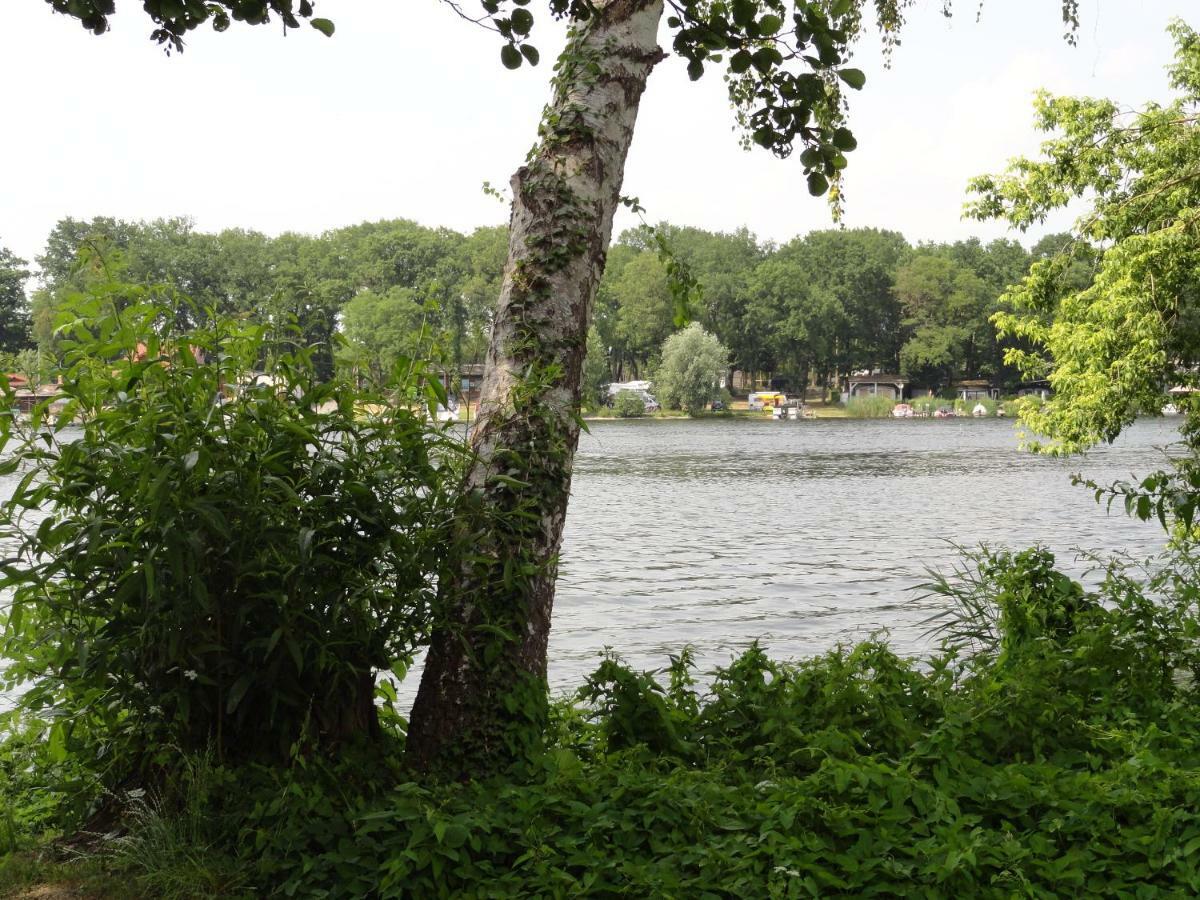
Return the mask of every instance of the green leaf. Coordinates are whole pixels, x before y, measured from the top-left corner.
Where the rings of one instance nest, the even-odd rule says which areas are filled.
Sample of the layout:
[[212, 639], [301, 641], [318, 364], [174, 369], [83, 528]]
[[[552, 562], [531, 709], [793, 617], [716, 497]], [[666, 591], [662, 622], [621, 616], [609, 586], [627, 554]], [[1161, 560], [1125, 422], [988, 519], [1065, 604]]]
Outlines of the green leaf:
[[327, 37], [332, 37], [335, 30], [335, 25], [331, 20], [324, 18], [314, 18], [310, 20], [310, 25], [314, 28], [319, 31]]
[[838, 69], [838, 75], [842, 81], [855, 90], [861, 90], [865, 84], [866, 80], [866, 76], [861, 70], [853, 68]]
[[736, 74], [741, 74], [748, 70], [751, 64], [751, 55], [748, 51], [743, 49], [738, 51], [730, 58], [729, 67], [732, 72]]
[[226, 707], [226, 713], [233, 713], [242, 700], [254, 680], [254, 676], [250, 673], [245, 673], [236, 681], [229, 692]]
[[824, 175], [818, 172], [813, 172], [809, 174], [807, 181], [810, 194], [814, 196], [820, 196], [826, 193], [829, 186], [828, 181]]
[[752, 62], [755, 68], [761, 73], [766, 74], [775, 66], [782, 62], [782, 57], [778, 50], [773, 47], [763, 47], [755, 51], [752, 57]]
[[521, 8], [517, 8], [512, 13], [510, 18], [512, 25], [513, 31], [520, 35], [527, 35], [531, 30], [534, 20], [533, 16], [527, 9]]
[[782, 25], [782, 20], [779, 16], [773, 15], [766, 15], [758, 20], [757, 25], [758, 30], [761, 36], [766, 37], [772, 36], [778, 32]]
[[691, 60], [687, 67], [687, 73], [690, 80], [696, 81], [703, 75], [703, 64], [698, 60]]
[[857, 146], [857, 140], [849, 129], [845, 127], [839, 127], [834, 132], [832, 139], [833, 144], [840, 150], [847, 152], [854, 150]]
[[510, 43], [503, 46], [501, 50], [501, 60], [504, 66], [510, 70], [514, 70], [520, 67], [522, 63], [522, 56], [516, 46]]
[[538, 65], [540, 58], [539, 52], [533, 45], [523, 44], [519, 47], [521, 53], [532, 67]]
[[62, 762], [66, 760], [67, 756], [65, 729], [63, 723], [57, 722], [50, 727], [47, 749], [51, 760], [55, 762]]

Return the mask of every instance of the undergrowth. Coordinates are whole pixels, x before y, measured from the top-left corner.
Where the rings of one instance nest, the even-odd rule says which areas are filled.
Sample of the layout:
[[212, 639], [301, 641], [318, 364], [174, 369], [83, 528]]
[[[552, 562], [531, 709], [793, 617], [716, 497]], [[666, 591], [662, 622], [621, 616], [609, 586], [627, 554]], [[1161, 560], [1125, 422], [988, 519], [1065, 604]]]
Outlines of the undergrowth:
[[[123, 836], [109, 841], [103, 856], [148, 897], [237, 896], [241, 890], [300, 897], [664, 896], [687, 897], [922, 896], [926, 897], [1189, 896], [1200, 890], [1200, 730], [1195, 563], [1183, 553], [1154, 573], [1111, 562], [1091, 592], [1057, 571], [1045, 550], [985, 554], [931, 586], [955, 612], [942, 621], [944, 650], [923, 664], [900, 658], [878, 639], [794, 663], [775, 662], [754, 646], [700, 687], [686, 651], [660, 672], [638, 672], [609, 655], [573, 700], [558, 703], [541, 758], [519, 772], [466, 784], [413, 781], [394, 765], [399, 745], [386, 758], [296, 759], [291, 767], [223, 768], [191, 755], [167, 795], [132, 801]], [[1, 801], [20, 806], [31, 799], [0, 788]]]

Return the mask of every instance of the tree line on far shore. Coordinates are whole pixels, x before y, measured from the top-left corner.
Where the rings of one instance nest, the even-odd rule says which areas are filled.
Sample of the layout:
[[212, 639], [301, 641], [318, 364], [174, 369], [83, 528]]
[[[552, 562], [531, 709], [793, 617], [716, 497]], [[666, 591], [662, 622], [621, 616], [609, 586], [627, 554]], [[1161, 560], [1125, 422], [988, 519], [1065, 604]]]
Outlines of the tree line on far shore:
[[[963, 378], [990, 378], [1010, 385], [1020, 377], [1006, 366], [990, 317], [1005, 308], [1004, 291], [1025, 276], [1034, 261], [1052, 256], [1070, 241], [1066, 235], [1045, 236], [1029, 250], [1011, 239], [910, 244], [900, 232], [870, 228], [817, 230], [778, 246], [742, 228], [725, 233], [663, 224], [627, 230], [610, 250], [589, 336], [590, 383], [653, 376], [665, 340], [678, 330], [670, 266], [658, 247], [663, 242], [700, 287], [688, 313], [730, 350], [729, 368], [763, 378], [778, 377], [790, 390], [837, 386], [839, 376], [863, 369], [898, 373], [935, 390]], [[72, 296], [116, 268], [130, 282], [162, 285], [192, 299], [195, 305], [178, 308], [182, 320], [197, 316], [196, 307], [270, 323], [295, 320], [304, 341], [318, 347], [317, 369], [329, 375], [338, 363], [356, 367], [365, 375], [379, 379], [401, 358], [430, 357], [451, 371], [482, 361], [505, 260], [506, 229], [485, 226], [467, 234], [401, 219], [359, 224], [313, 236], [289, 233], [273, 237], [251, 230], [199, 231], [187, 217], [138, 222], [100, 217], [91, 220], [63, 219], [54, 227], [37, 262], [37, 287], [28, 262], [0, 247], [0, 351], [11, 354], [34, 348], [39, 352], [8, 361], [8, 369], [52, 372], [59, 357], [55, 320]], [[1077, 263], [1072, 279], [1084, 287], [1091, 276], [1087, 263]], [[338, 331], [346, 339], [336, 351], [332, 338]]]

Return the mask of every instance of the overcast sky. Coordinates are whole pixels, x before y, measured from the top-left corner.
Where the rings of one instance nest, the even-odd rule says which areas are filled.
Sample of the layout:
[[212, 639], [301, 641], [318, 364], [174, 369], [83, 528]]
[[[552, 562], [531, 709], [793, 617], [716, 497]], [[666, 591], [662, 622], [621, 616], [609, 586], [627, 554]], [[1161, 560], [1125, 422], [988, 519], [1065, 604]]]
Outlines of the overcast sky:
[[[0, 242], [29, 260], [41, 251], [48, 230], [59, 218], [107, 215], [135, 219], [187, 214], [205, 231], [240, 225], [273, 234], [288, 230], [314, 232], [367, 220], [401, 217], [462, 230], [507, 221], [507, 209], [481, 191], [482, 182], [505, 183], [532, 143], [561, 31], [542, 15], [534, 30], [543, 65], [510, 73], [499, 65], [499, 38], [459, 19], [436, 0], [317, 0], [318, 13], [337, 22], [332, 40], [306, 27], [283, 38], [277, 28], [233, 27], [227, 34], [197, 33], [184, 54], [169, 57], [147, 39], [150, 23], [133, 0], [120, 0], [111, 33], [96, 38], [40, 0], [7, 0], [0, 34], [0, 78], [6, 100], [6, 133], [0, 143]], [[849, 160], [846, 225], [894, 227], [914, 241], [1004, 234], [1002, 227], [961, 220], [965, 181], [1037, 146], [1029, 105], [1033, 90], [1111, 96], [1133, 105], [1168, 97], [1164, 68], [1172, 54], [1164, 26], [1196, 5], [1193, 0], [1082, 0], [1078, 47], [1063, 42], [1059, 0], [986, 0], [978, 23], [975, 0], [957, 0], [954, 19], [940, 16], [942, 0], [917, 0], [890, 70], [883, 69], [874, 34], [865, 38], [855, 63], [869, 75], [865, 90], [853, 98], [852, 123], [860, 144]], [[830, 223], [825, 203], [808, 197], [799, 163], [739, 149], [719, 72], [688, 83], [682, 62], [672, 59], [655, 70], [643, 102], [623, 192], [640, 198], [649, 218], [725, 231], [746, 225], [761, 237], [778, 241]]]

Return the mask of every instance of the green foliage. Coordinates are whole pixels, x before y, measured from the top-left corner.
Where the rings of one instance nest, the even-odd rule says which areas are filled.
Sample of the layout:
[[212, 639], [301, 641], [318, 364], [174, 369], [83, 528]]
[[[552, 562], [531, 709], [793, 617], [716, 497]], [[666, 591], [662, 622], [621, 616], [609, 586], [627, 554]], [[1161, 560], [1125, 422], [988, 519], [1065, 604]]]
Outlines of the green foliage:
[[0, 246], [0, 351], [13, 352], [28, 346], [30, 339], [30, 313], [25, 292], [25, 284], [31, 273], [26, 267], [26, 261], [17, 257], [5, 247]]
[[693, 415], [704, 411], [717, 395], [719, 382], [728, 365], [729, 352], [716, 337], [706, 332], [699, 323], [694, 323], [666, 339], [662, 349], [662, 361], [656, 372], [655, 385], [660, 402], [667, 408], [684, 410]]
[[77, 823], [93, 807], [101, 793], [101, 786], [80, 757], [66, 752], [66, 744], [62, 740], [51, 741], [51, 726], [49, 722], [24, 716], [15, 710], [0, 714], [0, 855], [32, 846], [39, 838], [56, 833], [65, 823]]
[[412, 783], [400, 772], [356, 759], [297, 761], [295, 768], [219, 767], [202, 754], [192, 756], [159, 800], [135, 804], [128, 838], [119, 838], [109, 862], [153, 896], [199, 896], [218, 874], [259, 893], [322, 897], [597, 895], [704, 896], [835, 896], [1164, 896], [1191, 895], [1200, 887], [1200, 826], [1196, 823], [1200, 666], [1198, 561], [1181, 551], [1145, 571], [1120, 560], [1101, 561], [1101, 577], [1091, 591], [1057, 571], [1050, 553], [1036, 548], [1018, 553], [977, 552], [931, 587], [948, 610], [940, 620], [945, 650], [924, 663], [901, 659], [877, 639], [794, 663], [778, 663], [754, 646], [700, 686], [686, 650], [661, 672], [636, 672], [608, 654], [572, 703], [554, 705], [545, 750], [523, 772], [458, 783]]
[[[1001, 218], [1023, 230], [1077, 198], [1087, 198], [1087, 210], [1076, 223], [1074, 240], [1035, 262], [1027, 278], [1005, 297], [1013, 308], [994, 317], [1001, 334], [1017, 339], [1005, 358], [1031, 378], [1047, 377], [1056, 393], [1044, 407], [1027, 409], [1022, 418], [1039, 437], [1033, 446], [1053, 452], [1074, 452], [1113, 438], [1141, 411], [1161, 410], [1169, 386], [1197, 384], [1195, 363], [1200, 357], [1200, 332], [1196, 326], [1196, 273], [1200, 260], [1194, 227], [1198, 184], [1192, 173], [1200, 156], [1200, 130], [1194, 113], [1200, 94], [1197, 62], [1200, 42], [1189, 27], [1178, 21], [1170, 27], [1177, 47], [1170, 80], [1179, 97], [1167, 105], [1152, 104], [1133, 114], [1113, 101], [1039, 95], [1035, 103], [1037, 126], [1050, 134], [1038, 158], [1015, 160], [1007, 174], [974, 179], [972, 212], [977, 218]], [[1081, 277], [1081, 268], [1094, 266], [1094, 278]]]
[[67, 358], [61, 415], [41, 407], [27, 424], [4, 420], [5, 472], [24, 475], [3, 509], [12, 550], [4, 568], [4, 586], [16, 593], [1, 622], [0, 657], [9, 661], [6, 680], [27, 685], [20, 705], [32, 713], [53, 717], [48, 742], [59, 758], [85, 745], [109, 779], [169, 765], [179, 752], [213, 747], [220, 758], [285, 757], [290, 749], [335, 743], [378, 733], [373, 674], [407, 660], [426, 634], [452, 498], [457, 444], [433, 429], [416, 409], [440, 398], [415, 364], [388, 397], [317, 379], [308, 347], [276, 354], [282, 336], [206, 315], [212, 326], [182, 330], [175, 325], [174, 309], [184, 301], [168, 291], [164, 307], [152, 290], [109, 281], [82, 298], [60, 326]]
[[618, 392], [613, 402], [613, 409], [617, 416], [624, 418], [634, 418], [644, 416], [646, 411], [645, 401], [639, 393], [632, 391], [624, 390]]
[[[234, 20], [252, 24], [270, 23], [276, 16], [285, 30], [301, 27], [298, 17], [308, 18], [311, 26], [328, 37], [335, 31], [331, 20], [313, 17], [314, 0], [241, 0], [210, 0], [204, 3], [193, 0], [144, 0], [143, 9], [155, 25], [150, 37], [168, 50], [181, 52], [188, 32], [209, 21], [216, 32], [225, 31]], [[98, 35], [106, 33], [109, 26], [108, 17], [115, 12], [114, 0], [46, 0], [56, 12], [77, 18], [85, 28]]]
[[896, 401], [892, 398], [881, 396], [856, 396], [849, 399], [846, 405], [847, 414], [854, 418], [881, 418], [890, 416]]
[[1181, 556], [1146, 580], [1114, 562], [1094, 594], [1054, 570], [1051, 555], [1034, 549], [1018, 554], [979, 554], [962, 570], [977, 580], [945, 579], [943, 600], [962, 598], [958, 618], [982, 617], [986, 638], [969, 648], [948, 634], [950, 650], [923, 665], [901, 659], [876, 640], [793, 664], [774, 663], [756, 646], [718, 672], [707, 691], [694, 684], [687, 652], [660, 673], [636, 673], [610, 654], [580, 692], [584, 706], [556, 706], [547, 749], [524, 776], [439, 785], [403, 783], [372, 798], [297, 790], [286, 820], [260, 805], [242, 842], [265, 884], [302, 896], [741, 895], [802, 896], [1054, 896], [1073, 891], [1091, 896], [1191, 894], [1200, 886], [1200, 830], [1195, 819], [1198, 655], [1194, 563]]
[[200, 900], [254, 896], [250, 883], [250, 869], [231, 851], [222, 828], [226, 824], [216, 812], [222, 805], [222, 794], [236, 788], [232, 771], [217, 766], [209, 753], [184, 755], [171, 780], [161, 791], [140, 791], [130, 799], [123, 821], [126, 831], [106, 848], [106, 861], [126, 877], [131, 877], [143, 896], [172, 900]]
[[581, 381], [581, 400], [583, 408], [593, 410], [603, 406], [606, 386], [611, 382], [607, 356], [601, 335], [594, 324], [589, 329], [583, 375]]

